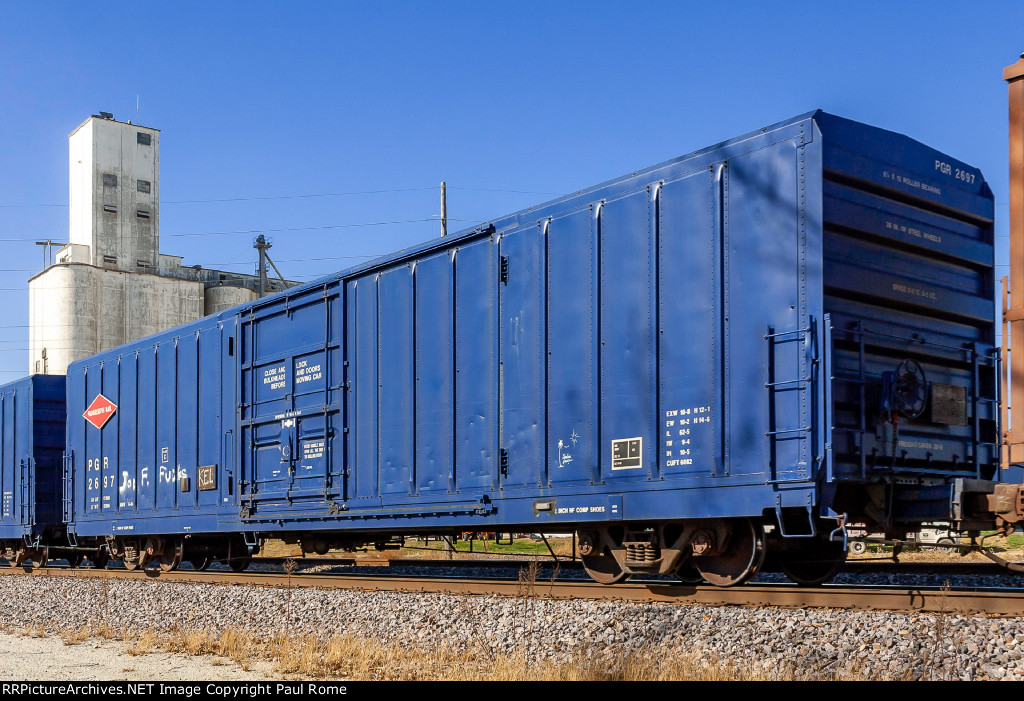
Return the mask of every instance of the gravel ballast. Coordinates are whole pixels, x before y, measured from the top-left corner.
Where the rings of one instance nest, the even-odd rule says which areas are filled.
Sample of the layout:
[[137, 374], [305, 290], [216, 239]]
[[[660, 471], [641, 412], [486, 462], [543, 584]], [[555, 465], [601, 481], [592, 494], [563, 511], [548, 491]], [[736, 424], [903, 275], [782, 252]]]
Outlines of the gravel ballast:
[[862, 677], [985, 679], [1024, 680], [1024, 619], [810, 609], [753, 608], [421, 594], [163, 582], [37, 576], [0, 578], [0, 596], [8, 602], [6, 622], [11, 626], [42, 627], [54, 634], [103, 622], [126, 632], [176, 628], [204, 630], [213, 633], [232, 628], [251, 631], [254, 636], [270, 636], [276, 633], [353, 636], [426, 649], [480, 650], [484, 655], [526, 654], [539, 659], [569, 661], [576, 652], [614, 659], [636, 651], [707, 651], [708, 657], [780, 668], [791, 666], [825, 675], [853, 669]]

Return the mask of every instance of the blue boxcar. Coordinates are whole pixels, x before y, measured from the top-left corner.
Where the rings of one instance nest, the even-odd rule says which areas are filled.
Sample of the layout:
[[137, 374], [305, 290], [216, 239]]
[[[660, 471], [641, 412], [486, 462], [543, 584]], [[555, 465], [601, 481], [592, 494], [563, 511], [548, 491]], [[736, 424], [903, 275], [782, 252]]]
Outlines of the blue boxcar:
[[40, 561], [45, 545], [55, 542], [64, 542], [62, 457], [65, 441], [65, 377], [36, 375], [0, 386], [0, 496], [2, 503], [0, 510], [0, 546], [9, 562], [19, 564], [29, 559]]
[[[969, 527], [971, 514], [953, 508], [965, 491], [988, 492], [997, 476], [997, 354], [994, 349], [993, 196], [978, 170], [901, 135], [815, 112], [334, 275], [75, 363], [68, 372], [71, 529], [81, 538], [107, 538], [114, 555], [134, 564], [244, 559], [245, 546], [271, 534], [299, 541], [311, 551], [383, 541], [390, 534], [469, 530], [578, 531], [585, 564], [601, 582], [647, 571], [698, 573], [716, 583], [734, 583], [755, 572], [768, 549], [796, 579], [811, 581], [842, 557], [834, 543], [845, 516], [891, 532], [943, 517]], [[96, 402], [102, 425], [76, 418]]]

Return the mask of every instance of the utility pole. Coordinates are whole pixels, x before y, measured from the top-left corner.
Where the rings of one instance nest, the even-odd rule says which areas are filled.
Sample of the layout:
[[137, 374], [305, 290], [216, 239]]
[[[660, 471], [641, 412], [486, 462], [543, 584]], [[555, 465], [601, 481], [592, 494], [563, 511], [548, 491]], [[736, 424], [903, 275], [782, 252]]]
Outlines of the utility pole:
[[440, 194], [441, 202], [441, 236], [443, 237], [447, 235], [447, 225], [446, 202], [446, 182], [442, 180]]

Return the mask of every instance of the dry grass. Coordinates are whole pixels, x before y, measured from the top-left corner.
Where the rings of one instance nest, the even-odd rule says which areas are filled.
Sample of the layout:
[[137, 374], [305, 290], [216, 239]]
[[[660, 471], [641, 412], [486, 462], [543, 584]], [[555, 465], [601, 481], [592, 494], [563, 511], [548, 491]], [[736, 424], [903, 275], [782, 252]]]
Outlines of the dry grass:
[[282, 541], [274, 539], [267, 539], [260, 549], [259, 556], [264, 557], [276, 557], [293, 558], [304, 557], [300, 547], [296, 544], [292, 545], [287, 544]]
[[[988, 558], [977, 552], [947, 551], [932, 544], [906, 548], [899, 553], [898, 558], [901, 562], [989, 562]], [[1006, 536], [989, 536], [984, 541], [985, 548], [997, 553], [1003, 558], [1013, 561], [1024, 561], [1024, 545], [1020, 534]], [[869, 545], [868, 551], [860, 555], [850, 554], [849, 560], [880, 559], [892, 559], [892, 547], [879, 548]], [[966, 539], [961, 545], [969, 545]]]
[[[976, 563], [989, 562], [988, 558], [976, 552], [972, 552], [962, 555], [957, 552], [947, 552], [934, 548], [923, 548], [919, 550], [902, 550], [897, 557], [900, 562], [961, 562]], [[869, 549], [866, 553], [858, 555], [852, 553], [847, 557], [851, 561], [887, 559], [892, 560], [892, 549], [874, 551]], [[1018, 550], [1005, 550], [996, 546], [995, 550], [1000, 556], [1013, 561], [1024, 559], [1024, 553]]]
[[138, 639], [127, 645], [126, 650], [127, 654], [135, 656], [148, 654], [157, 648], [159, 640], [156, 634], [152, 631], [145, 631]]
[[442, 650], [429, 652], [354, 638], [333, 638], [328, 640], [306, 639], [275, 641], [279, 672], [304, 678], [375, 680], [511, 681], [635, 681], [674, 680], [760, 680], [801, 678], [792, 674], [768, 669], [747, 668], [731, 663], [720, 664], [708, 656], [691, 652], [675, 654], [652, 650], [627, 656], [617, 660], [609, 660], [598, 652], [584, 651], [576, 654], [567, 662], [535, 661], [523, 653], [493, 658], [465, 651]]
[[86, 627], [81, 627], [83, 628], [72, 629], [62, 632], [61, 637], [65, 645], [74, 645], [79, 644], [90, 638], [92, 634], [90, 629]]
[[[62, 633], [63, 641], [70, 646], [95, 638], [122, 640], [129, 655], [139, 656], [158, 651], [197, 656], [213, 656], [212, 664], [223, 665], [228, 658], [247, 670], [259, 662], [271, 661], [277, 673], [288, 678], [339, 680], [534, 681], [683, 681], [854, 680], [862, 678], [855, 668], [841, 670], [797, 669], [791, 665], [758, 665], [720, 659], [706, 651], [660, 647], [643, 648], [636, 652], [613, 655], [605, 648], [581, 648], [564, 661], [539, 660], [526, 650], [504, 656], [480, 650], [427, 649], [403, 643], [389, 643], [353, 636], [324, 637], [281, 633], [263, 640], [237, 628], [217, 634], [196, 630], [145, 631], [140, 634], [118, 633], [103, 625]], [[41, 635], [41, 629], [31, 628], [20, 631], [27, 635]]]
[[[391, 559], [448, 559], [448, 554], [435, 539], [428, 543], [414, 539], [407, 540], [407, 547], [396, 550], [375, 551], [372, 547], [364, 551], [348, 552], [340, 550], [332, 550], [324, 555], [309, 553], [303, 554], [299, 545], [289, 545], [279, 540], [270, 539], [264, 542], [259, 554], [263, 557], [298, 558], [322, 558], [353, 557], [358, 561], [370, 564], [377, 562], [386, 562]], [[456, 557], [467, 558], [498, 554], [503, 554], [493, 542], [480, 539], [475, 541], [473, 552], [460, 551], [456, 553]], [[573, 553], [572, 539], [557, 538], [548, 540], [552, 549], [558, 557], [570, 558]], [[542, 550], [538, 555], [546, 560], [549, 556], [546, 547], [541, 546]], [[526, 543], [530, 541], [516, 541]]]

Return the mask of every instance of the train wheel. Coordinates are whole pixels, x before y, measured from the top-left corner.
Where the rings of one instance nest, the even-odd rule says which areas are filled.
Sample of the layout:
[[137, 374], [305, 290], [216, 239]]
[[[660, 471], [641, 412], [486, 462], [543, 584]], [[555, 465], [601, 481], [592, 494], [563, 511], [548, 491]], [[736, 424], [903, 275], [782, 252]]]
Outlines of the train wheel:
[[765, 553], [763, 528], [760, 523], [749, 519], [733, 521], [731, 533], [728, 539], [728, 546], [725, 550], [714, 555], [694, 557], [692, 563], [704, 580], [715, 586], [722, 587], [734, 586], [743, 583], [757, 573], [764, 561]]
[[593, 532], [582, 532], [579, 536], [579, 545], [580, 559], [588, 575], [596, 582], [607, 585], [615, 584], [624, 581], [629, 575], [621, 566], [612, 553], [608, 543], [613, 542], [609, 535]]
[[803, 586], [816, 586], [831, 580], [840, 570], [845, 563], [847, 554], [841, 543], [819, 542], [817, 548], [801, 557], [788, 556], [780, 560], [779, 565], [785, 575], [792, 581]]
[[192, 567], [197, 571], [203, 571], [207, 570], [214, 560], [209, 557], [202, 557], [200, 558], [194, 558], [189, 561]]
[[862, 541], [854, 541], [849, 544], [848, 549], [850, 553], [859, 555], [864, 554], [867, 550], [867, 544]]
[[99, 549], [89, 557], [94, 569], [105, 569], [110, 559], [108, 554], [105, 550]]
[[34, 567], [45, 568], [48, 564], [50, 560], [49, 555], [49, 549], [46, 548], [39, 549], [30, 551], [30, 556], [33, 562]]
[[780, 563], [780, 567], [785, 575], [792, 581], [803, 586], [817, 586], [830, 580], [841, 570], [846, 558], [829, 561], [825, 560], [821, 561], [793, 561]]
[[160, 568], [163, 572], [168, 572], [176, 570], [181, 564], [183, 557], [183, 542], [180, 540], [170, 540], [164, 545], [163, 552], [156, 557]]
[[84, 559], [84, 555], [81, 553], [73, 553], [68, 555], [67, 555], [66, 559], [70, 568], [78, 568], [81, 564]]
[[176, 570], [179, 566], [181, 562], [181, 552], [172, 552], [159, 555], [157, 559], [161, 571], [168, 572]]
[[706, 583], [698, 570], [690, 561], [679, 566], [673, 574], [683, 584], [696, 586]]
[[629, 574], [623, 570], [612, 555], [587, 556], [581, 555], [581, 561], [586, 572], [596, 582], [607, 585], [619, 583], [628, 578]]
[[24, 547], [12, 552], [7, 559], [11, 567], [22, 567], [29, 558], [29, 553]]
[[251, 562], [251, 557], [247, 556], [242, 557], [233, 558], [226, 563], [233, 572], [241, 572], [247, 569]]

